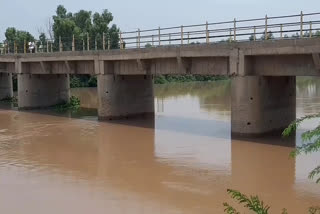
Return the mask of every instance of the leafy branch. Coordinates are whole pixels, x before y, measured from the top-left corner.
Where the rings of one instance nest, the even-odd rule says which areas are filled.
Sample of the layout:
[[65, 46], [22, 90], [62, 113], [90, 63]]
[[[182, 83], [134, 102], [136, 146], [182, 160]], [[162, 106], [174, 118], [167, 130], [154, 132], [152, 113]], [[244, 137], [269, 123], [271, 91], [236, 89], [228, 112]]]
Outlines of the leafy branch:
[[[253, 211], [258, 214], [268, 214], [268, 210], [271, 208], [267, 205], [264, 205], [264, 202], [259, 199], [258, 196], [251, 196], [249, 197], [236, 190], [234, 190], [228, 189], [227, 191], [229, 195], [231, 195], [232, 198], [238, 201], [239, 204], [244, 204], [244, 207], [248, 208], [248, 209]], [[241, 214], [237, 211], [227, 203], [222, 204], [225, 206], [225, 212], [229, 214]]]

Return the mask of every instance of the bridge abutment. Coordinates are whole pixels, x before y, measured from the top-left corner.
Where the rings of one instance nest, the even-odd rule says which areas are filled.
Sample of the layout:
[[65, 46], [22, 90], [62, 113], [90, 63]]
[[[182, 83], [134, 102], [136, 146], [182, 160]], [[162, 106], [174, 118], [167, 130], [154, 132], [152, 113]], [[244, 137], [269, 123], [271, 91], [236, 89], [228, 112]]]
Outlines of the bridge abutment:
[[280, 76], [275, 77], [267, 76], [246, 76], [244, 77], [235, 77], [232, 79], [231, 112], [231, 130], [233, 136], [250, 136], [261, 135], [273, 132], [280, 132], [289, 125], [292, 121], [296, 119], [296, 77]]
[[154, 104], [153, 81], [152, 75], [126, 75], [104, 74], [99, 74], [98, 77], [98, 101], [99, 99], [98, 114], [99, 120], [106, 120], [119, 119], [131, 117], [136, 116], [154, 115]]
[[13, 89], [12, 78], [12, 74], [10, 73], [0, 73], [0, 100], [13, 96]]
[[18, 103], [19, 109], [32, 109], [43, 108], [53, 106], [57, 104], [64, 103], [69, 101], [70, 94], [69, 75], [65, 74], [18, 74]]

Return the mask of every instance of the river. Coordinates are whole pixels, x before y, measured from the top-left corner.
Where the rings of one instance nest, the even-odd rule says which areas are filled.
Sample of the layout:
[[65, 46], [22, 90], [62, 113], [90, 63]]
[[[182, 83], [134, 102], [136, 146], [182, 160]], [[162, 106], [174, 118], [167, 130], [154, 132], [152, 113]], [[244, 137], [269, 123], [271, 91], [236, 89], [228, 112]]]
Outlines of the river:
[[[247, 139], [239, 140], [231, 139], [230, 128], [230, 81], [218, 81], [220, 82], [155, 85], [155, 108], [156, 114], [154, 120], [135, 120], [111, 122], [97, 122], [97, 92], [95, 88], [73, 89], [72, 94], [80, 98], [83, 110], [77, 113], [58, 114], [52, 111], [22, 111], [3, 105], [0, 112], [0, 213], [9, 214], [66, 214], [75, 213], [79, 214], [126, 213], [198, 213], [223, 213], [223, 201], [235, 205], [225, 191], [229, 188], [239, 190], [243, 193], [257, 195], [267, 204], [271, 206], [270, 213], [281, 213], [282, 208], [287, 208], [290, 214], [306, 213], [309, 206], [320, 205], [320, 186], [307, 178], [310, 171], [320, 163], [320, 154], [302, 155], [295, 158], [289, 158], [289, 154], [295, 145], [301, 145], [300, 135], [304, 130], [314, 127], [319, 121], [314, 120], [303, 123], [296, 135], [296, 139], [284, 139], [276, 136], [259, 139]], [[315, 79], [301, 79], [297, 80], [297, 117], [320, 111], [320, 81]]]

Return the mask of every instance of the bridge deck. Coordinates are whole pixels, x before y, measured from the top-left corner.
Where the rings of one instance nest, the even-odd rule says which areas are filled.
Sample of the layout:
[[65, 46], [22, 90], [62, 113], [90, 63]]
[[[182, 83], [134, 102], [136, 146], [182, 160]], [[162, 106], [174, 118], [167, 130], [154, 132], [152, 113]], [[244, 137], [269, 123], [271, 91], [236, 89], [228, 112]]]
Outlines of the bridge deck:
[[110, 73], [127, 75], [130, 74], [198, 74], [221, 75], [272, 75], [311, 76], [320, 74], [320, 63], [319, 59], [320, 47], [320, 38], [310, 38], [306, 39], [270, 40], [265, 41], [225, 43], [201, 44], [174, 46], [164, 46], [152, 48], [138, 49], [130, 49], [99, 51], [84, 51], [45, 53], [5, 55], [0, 55], [0, 72], [41, 74], [52, 73], [58, 73], [101, 74]]

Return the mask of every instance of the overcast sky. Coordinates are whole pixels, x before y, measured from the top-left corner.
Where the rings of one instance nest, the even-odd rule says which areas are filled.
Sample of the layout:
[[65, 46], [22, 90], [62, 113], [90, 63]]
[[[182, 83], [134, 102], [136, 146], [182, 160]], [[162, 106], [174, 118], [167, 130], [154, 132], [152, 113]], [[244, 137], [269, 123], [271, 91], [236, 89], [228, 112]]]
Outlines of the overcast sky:
[[39, 27], [44, 27], [47, 19], [52, 16], [55, 12], [57, 5], [63, 4], [69, 12], [76, 12], [82, 9], [100, 12], [104, 9], [107, 9], [114, 14], [114, 22], [124, 31], [158, 27], [175, 26], [204, 23], [207, 20], [211, 22], [230, 20], [237, 18], [241, 19], [262, 17], [266, 14], [273, 16], [291, 14], [298, 14], [302, 9], [305, 13], [316, 12], [320, 12], [320, 0], [268, 0], [264, 1], [258, 0], [176, 0], [110, 0], [46, 0], [0, 0], [0, 41], [4, 39], [4, 33], [7, 27], [15, 27], [20, 30], [26, 30], [37, 36]]

